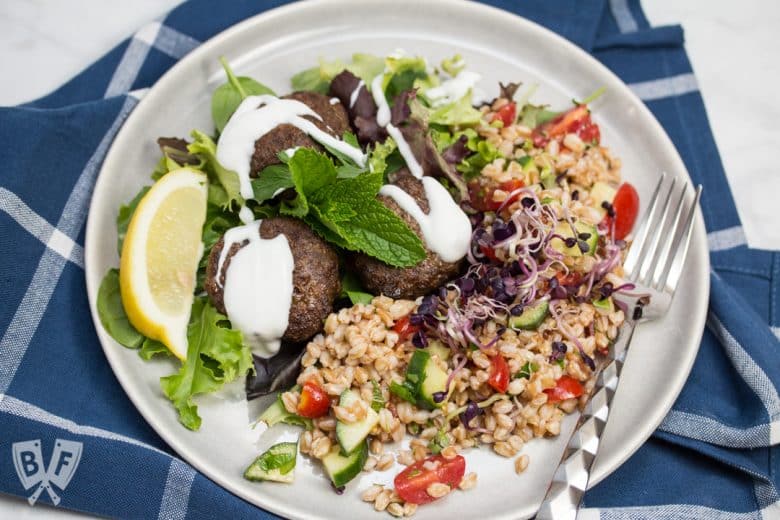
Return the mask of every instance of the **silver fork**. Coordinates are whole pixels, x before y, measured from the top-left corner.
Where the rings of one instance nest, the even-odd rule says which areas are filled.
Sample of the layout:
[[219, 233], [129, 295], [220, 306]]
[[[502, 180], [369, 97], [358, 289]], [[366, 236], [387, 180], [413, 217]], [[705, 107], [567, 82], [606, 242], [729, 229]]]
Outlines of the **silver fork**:
[[617, 388], [625, 357], [638, 322], [661, 318], [669, 309], [682, 272], [690, 243], [696, 210], [702, 189], [701, 184], [696, 188], [692, 202], [686, 181], [676, 190], [677, 179], [673, 177], [669, 184], [664, 172], [655, 189], [624, 263], [624, 267], [631, 281], [637, 284], [636, 293], [650, 293], [650, 300], [638, 297], [632, 301], [624, 324], [616, 341], [610, 346], [608, 358], [600, 365], [594, 387], [572, 435], [544, 499], [536, 515], [537, 520], [575, 520], [600, 446], [601, 436], [608, 419], [611, 403]]

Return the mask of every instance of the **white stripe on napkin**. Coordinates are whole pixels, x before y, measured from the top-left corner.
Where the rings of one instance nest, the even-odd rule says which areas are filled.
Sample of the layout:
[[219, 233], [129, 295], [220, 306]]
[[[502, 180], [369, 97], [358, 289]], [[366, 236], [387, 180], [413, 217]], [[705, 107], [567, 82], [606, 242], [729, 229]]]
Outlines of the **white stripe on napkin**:
[[[28, 287], [0, 342], [0, 394], [5, 394], [10, 386], [32, 338], [36, 332], [45, 311], [62, 274], [66, 261], [51, 249], [47, 248], [44, 252]], [[86, 218], [94, 184], [101, 164], [111, 142], [127, 116], [138, 102], [129, 96], [125, 101], [114, 121], [100, 142], [97, 148], [84, 167], [66, 203], [56, 227], [67, 236], [76, 236], [83, 225]]]
[[741, 346], [712, 311], [708, 313], [707, 325], [726, 348], [726, 352], [740, 375], [753, 390], [762, 402], [772, 422], [780, 420], [780, 395], [770, 379], [764, 371]]
[[680, 520], [745, 520], [776, 519], [780, 509], [780, 502], [776, 502], [756, 511], [744, 512], [736, 512], [724, 511], [708, 507], [689, 504], [677, 504], [649, 506], [603, 508], [584, 508], [577, 515], [577, 520], [639, 520], [667, 518], [672, 518]]
[[779, 441], [773, 438], [780, 430], [780, 421], [775, 421], [746, 428], [742, 428], [730, 426], [708, 417], [672, 409], [659, 426], [660, 430], [681, 436], [709, 443], [732, 448], [752, 448], [765, 447], [775, 444]]
[[25, 230], [49, 248], [64, 258], [83, 268], [83, 249], [71, 238], [51, 225], [47, 220], [35, 212], [14, 193], [0, 186], [0, 210], [5, 212]]
[[161, 52], [177, 60], [181, 58], [200, 44], [198, 40], [165, 25], [158, 21], [154, 21], [144, 26], [133, 35], [111, 79], [104, 95], [105, 98], [127, 93], [132, 87], [146, 59], [151, 48], [155, 48]]
[[628, 5], [627, 0], [610, 0], [609, 5], [610, 5], [610, 9], [617, 23], [620, 32], [625, 33], [636, 32], [638, 29], [638, 25], [632, 14]]
[[12, 415], [65, 430], [73, 434], [110, 440], [124, 443], [147, 449], [172, 458], [169, 454], [155, 447], [141, 441], [120, 434], [96, 427], [80, 425], [70, 420], [51, 413], [32, 404], [7, 395], [0, 394], [0, 411]]
[[698, 83], [693, 73], [686, 73], [674, 76], [641, 82], [632, 83], [628, 84], [629, 88], [643, 101], [649, 101], [686, 94], [698, 90]]
[[736, 226], [712, 232], [707, 234], [708, 247], [710, 251], [721, 251], [730, 249], [747, 244], [747, 240], [742, 226]]
[[158, 516], [158, 520], [183, 520], [186, 518], [191, 490], [196, 473], [190, 466], [173, 457], [170, 464], [163, 495]]

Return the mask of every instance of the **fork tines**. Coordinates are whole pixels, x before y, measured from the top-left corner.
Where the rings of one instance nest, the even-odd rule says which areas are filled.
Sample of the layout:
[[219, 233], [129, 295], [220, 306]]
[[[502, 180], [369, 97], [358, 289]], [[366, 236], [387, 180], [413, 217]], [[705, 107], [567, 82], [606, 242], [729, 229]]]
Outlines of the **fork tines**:
[[687, 254], [693, 227], [695, 212], [700, 196], [702, 188], [699, 184], [692, 194], [687, 182], [679, 182], [675, 176], [668, 180], [667, 173], [662, 173], [640, 223], [634, 240], [624, 263], [624, 267], [632, 281], [659, 291], [673, 292], [677, 286]]

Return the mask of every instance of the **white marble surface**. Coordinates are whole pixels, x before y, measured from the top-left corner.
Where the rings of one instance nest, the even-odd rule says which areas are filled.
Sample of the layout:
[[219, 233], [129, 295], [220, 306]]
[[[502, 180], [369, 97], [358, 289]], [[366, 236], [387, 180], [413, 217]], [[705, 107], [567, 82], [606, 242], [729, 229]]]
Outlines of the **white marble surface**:
[[[780, 143], [780, 107], [776, 93], [780, 80], [780, 69], [777, 65], [777, 50], [780, 46], [780, 2], [761, 0], [711, 0], [704, 6], [700, 0], [645, 0], [644, 8], [653, 25], [681, 23], [686, 31], [687, 48], [700, 84], [715, 135], [750, 245], [756, 247], [780, 249], [776, 198], [780, 191], [780, 170], [775, 159]], [[146, 22], [157, 18], [177, 4], [180, 0], [135, 0], [131, 2], [106, 2], [102, 0], [3, 0], [0, 4], [0, 61], [3, 67], [3, 79], [0, 83], [0, 105], [13, 105], [44, 95], [83, 69]], [[22, 499], [0, 496], [0, 518], [76, 518], [81, 516], [41, 505], [31, 508]]]

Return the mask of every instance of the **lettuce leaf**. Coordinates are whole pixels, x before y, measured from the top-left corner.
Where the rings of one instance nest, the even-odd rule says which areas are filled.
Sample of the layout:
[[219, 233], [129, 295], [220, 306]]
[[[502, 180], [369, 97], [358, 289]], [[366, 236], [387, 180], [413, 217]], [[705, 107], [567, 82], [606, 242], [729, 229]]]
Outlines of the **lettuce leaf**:
[[331, 82], [334, 77], [344, 70], [348, 70], [360, 78], [368, 85], [373, 79], [384, 70], [385, 62], [384, 58], [362, 53], [354, 53], [350, 62], [345, 63], [341, 60], [327, 61], [321, 58], [318, 66], [299, 72], [291, 78], [291, 83], [294, 90], [316, 91], [323, 94], [327, 93]]
[[243, 344], [241, 331], [229, 329], [226, 317], [218, 312], [205, 297], [197, 297], [194, 302], [187, 334], [188, 344], [187, 357], [178, 373], [161, 378], [160, 384], [163, 391], [179, 412], [179, 421], [190, 430], [198, 430], [202, 423], [193, 399], [195, 395], [213, 392], [253, 369], [252, 357], [249, 348]]
[[472, 126], [478, 124], [481, 119], [481, 112], [472, 106], [472, 93], [470, 90], [468, 93], [455, 102], [434, 109], [429, 116], [429, 123], [447, 126]]
[[218, 161], [216, 157], [217, 149], [216, 143], [207, 135], [197, 130], [193, 130], [191, 134], [194, 140], [188, 147], [189, 152], [199, 157], [203, 162], [202, 168], [208, 176], [211, 183], [218, 183], [224, 190], [225, 194], [223, 208], [229, 209], [234, 201], [239, 205], [243, 204], [243, 199], [240, 193], [240, 184], [238, 176], [236, 173], [223, 167]]
[[123, 242], [127, 232], [131, 218], [141, 200], [150, 189], [150, 186], [146, 186], [141, 189], [131, 201], [124, 205], [120, 206], [116, 220], [117, 230], [117, 249], [120, 256], [122, 250]]

